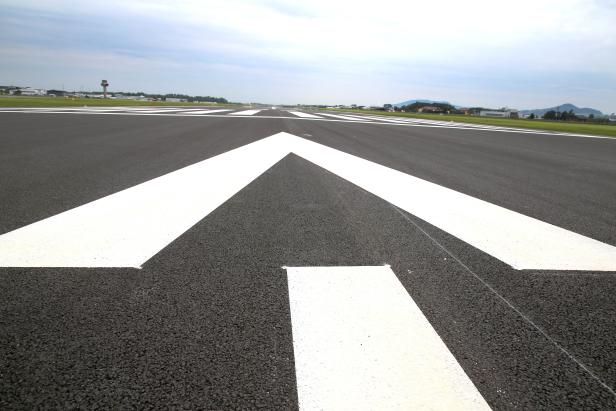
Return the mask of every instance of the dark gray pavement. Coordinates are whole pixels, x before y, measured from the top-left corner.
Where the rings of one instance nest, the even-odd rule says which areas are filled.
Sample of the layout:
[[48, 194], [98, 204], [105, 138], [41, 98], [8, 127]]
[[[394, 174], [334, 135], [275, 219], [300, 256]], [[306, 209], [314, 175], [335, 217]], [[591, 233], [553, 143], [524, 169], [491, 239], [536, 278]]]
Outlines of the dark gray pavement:
[[[284, 265], [375, 265], [388, 263], [490, 405], [496, 409], [615, 409], [616, 397], [616, 272], [518, 271], [295, 155], [289, 155], [147, 262], [142, 269], [34, 269], [0, 268], [0, 409], [61, 408], [109, 408], [294, 409], [297, 405], [290, 317]], [[279, 119], [162, 117], [0, 113], [0, 234], [1, 234], [283, 130], [379, 163], [616, 246], [616, 140], [481, 131]]]

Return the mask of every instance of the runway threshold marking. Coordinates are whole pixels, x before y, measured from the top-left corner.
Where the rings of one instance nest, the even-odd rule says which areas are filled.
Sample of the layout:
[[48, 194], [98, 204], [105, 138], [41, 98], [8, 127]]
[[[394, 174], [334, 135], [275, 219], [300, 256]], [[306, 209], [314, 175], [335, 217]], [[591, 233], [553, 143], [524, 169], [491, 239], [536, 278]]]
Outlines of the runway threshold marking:
[[[331, 118], [314, 118], [291, 116], [246, 115], [240, 112], [224, 114], [212, 113], [201, 118], [209, 117], [222, 118], [230, 116], [260, 119], [285, 119], [317, 121], [363, 123], [374, 125], [396, 125], [406, 127], [420, 127], [488, 131], [508, 133], [575, 137], [580, 138], [616, 140], [616, 137], [589, 135], [530, 129], [513, 128], [492, 126], [483, 126], [475, 124], [452, 122], [414, 121], [382, 121], [382, 119], [370, 118], [364, 115], [351, 117], [334, 115], [322, 113], [317, 113]], [[174, 109], [155, 113], [148, 109], [132, 110], [119, 109], [114, 108], [98, 110], [81, 109], [75, 110], [59, 108], [49, 108], [45, 109], [33, 108], [0, 108], [0, 113], [51, 114], [88, 114], [111, 115], [130, 115], [182, 117], [199, 117], [188, 112], [197, 109], [190, 109], [178, 111]]]
[[358, 120], [365, 121], [370, 121], [372, 120], [366, 119], [359, 119], [355, 117], [343, 115], [337, 115], [326, 113], [317, 113], [320, 115], [334, 118], [338, 119], [354, 121], [360, 121]]
[[601, 242], [390, 168], [296, 136], [282, 132], [181, 169], [21, 228], [0, 236], [0, 267], [139, 267], [175, 239], [287, 155], [293, 153], [341, 177], [407, 212], [416, 216], [517, 269], [616, 271], [616, 247]]
[[311, 118], [322, 119], [322, 117], [318, 116], [308, 113], [297, 111], [288, 111], [289, 113], [294, 115], [298, 117], [305, 118]]
[[244, 111], [232, 112], [234, 113], [229, 113], [229, 115], [240, 116], [244, 115], [245, 116], [251, 116], [256, 114], [262, 111], [263, 110], [242, 110]]
[[232, 111], [229, 109], [215, 109], [211, 110], [193, 110], [187, 113], [189, 114], [200, 115], [204, 115], [218, 113]]
[[300, 410], [411, 410], [415, 409], [466, 410], [489, 410], [487, 403], [395, 275], [389, 266], [360, 266], [356, 267], [284, 267], [287, 271], [296, 375]]
[[373, 116], [355, 115], [348, 115], [344, 117], [347, 117], [359, 120], [375, 120], [392, 123], [397, 123], [397, 124], [401, 123], [405, 124], [408, 123], [403, 120], [396, 119], [392, 118], [382, 118]]
[[190, 109], [176, 108], [163, 108], [159, 109], [131, 109], [126, 111], [129, 112], [135, 112], [143, 114], [150, 114], [171, 113], [190, 113], [191, 111]]

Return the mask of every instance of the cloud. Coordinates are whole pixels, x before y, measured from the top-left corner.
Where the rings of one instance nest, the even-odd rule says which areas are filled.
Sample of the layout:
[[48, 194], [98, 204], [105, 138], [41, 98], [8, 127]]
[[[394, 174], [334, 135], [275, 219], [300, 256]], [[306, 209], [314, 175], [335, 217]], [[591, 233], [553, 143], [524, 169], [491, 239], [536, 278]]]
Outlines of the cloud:
[[[85, 56], [98, 52], [121, 65], [136, 58], [148, 62], [158, 78], [167, 78], [166, 85], [191, 88], [166, 70], [172, 65], [187, 78], [196, 78], [200, 72], [218, 80], [207, 85], [226, 95], [225, 88], [239, 91], [234, 98], [243, 100], [276, 99], [277, 95], [249, 83], [256, 79], [270, 85], [270, 90], [282, 90], [278, 101], [303, 102], [358, 100], [363, 89], [364, 101], [415, 98], [414, 89], [422, 89], [429, 97], [443, 90], [474, 89], [484, 100], [474, 102], [471, 94], [464, 100], [470, 103], [493, 104], [515, 88], [509, 86], [514, 80], [518, 86], [513, 100], [525, 104], [519, 93], [526, 93], [529, 105], [537, 100], [537, 89], [543, 92], [568, 86], [574, 94], [569, 101], [593, 88], [592, 96], [606, 107], [615, 100], [615, 92], [606, 89], [606, 83], [615, 89], [616, 43], [616, 8], [611, 1], [570, 0], [521, 0], [511, 3], [484, 0], [424, 2], [393, 0], [381, 4], [367, 1], [282, 0], [168, 1], [163, 0], [131, 1], [4, 0], [0, 26], [3, 33], [0, 47], [43, 48], [62, 54], [81, 53]], [[304, 100], [306, 82], [330, 85], [310, 90], [310, 101]], [[18, 60], [10, 60], [0, 73], [20, 64]], [[237, 84], [257, 94], [242, 93]], [[194, 84], [195, 93], [200, 92], [201, 84]], [[551, 91], [555, 98], [560, 98], [560, 92]]]

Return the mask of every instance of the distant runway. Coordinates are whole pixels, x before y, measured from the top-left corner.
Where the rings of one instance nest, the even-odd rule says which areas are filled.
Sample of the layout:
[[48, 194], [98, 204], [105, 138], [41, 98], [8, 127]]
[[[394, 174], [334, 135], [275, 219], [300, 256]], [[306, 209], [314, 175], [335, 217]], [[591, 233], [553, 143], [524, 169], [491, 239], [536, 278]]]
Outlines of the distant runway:
[[240, 109], [169, 107], [83, 107], [54, 109], [0, 109], [0, 331], [0, 408], [189, 407], [211, 409], [425, 409], [568, 409], [612, 409], [616, 407], [616, 161], [616, 140], [458, 123], [350, 113], [246, 108]]
[[367, 115], [354, 113], [318, 112], [311, 113], [294, 110], [262, 109], [222, 109], [214, 107], [208, 108], [193, 108], [185, 106], [181, 107], [85, 107], [39, 108], [0, 108], [0, 113], [5, 112], [27, 113], [36, 114], [44, 113], [49, 114], [96, 114], [100, 115], [179, 116], [217, 117], [226, 116], [263, 119], [278, 118], [301, 119], [307, 120], [349, 122], [355, 122], [375, 124], [395, 124], [401, 126], [414, 126], [444, 128], [457, 128], [506, 132], [527, 133], [549, 135], [563, 135], [594, 138], [613, 138], [608, 137], [523, 129], [497, 126], [433, 120], [380, 115]]

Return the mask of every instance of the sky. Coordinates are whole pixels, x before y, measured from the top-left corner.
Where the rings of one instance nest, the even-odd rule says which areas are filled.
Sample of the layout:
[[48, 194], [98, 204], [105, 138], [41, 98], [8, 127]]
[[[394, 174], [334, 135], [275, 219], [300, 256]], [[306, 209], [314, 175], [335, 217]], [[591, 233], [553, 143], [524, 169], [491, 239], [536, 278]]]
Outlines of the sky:
[[109, 0], [0, 0], [0, 84], [72, 90], [98, 90], [101, 79], [109, 80], [109, 90], [220, 96], [232, 101], [283, 104], [353, 104], [380, 105], [414, 99], [445, 100], [461, 106], [508, 107], [523, 109], [549, 107], [565, 103], [595, 108], [607, 113], [616, 112], [616, 0], [519, 0], [504, 2], [491, 0], [387, 1], [337, 0], [139, 0], [131, 1]]

